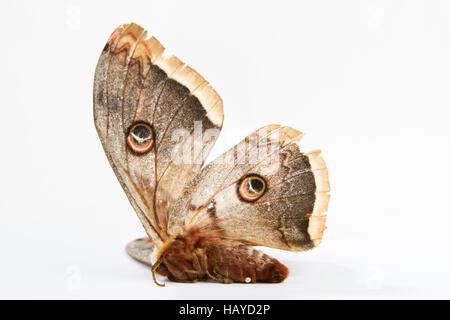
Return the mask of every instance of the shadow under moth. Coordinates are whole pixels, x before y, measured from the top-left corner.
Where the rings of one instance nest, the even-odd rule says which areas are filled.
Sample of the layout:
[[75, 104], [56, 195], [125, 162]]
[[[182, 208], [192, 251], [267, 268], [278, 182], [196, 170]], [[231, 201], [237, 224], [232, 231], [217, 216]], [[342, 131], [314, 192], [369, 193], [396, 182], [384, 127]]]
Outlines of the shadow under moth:
[[319, 151], [304, 153], [300, 151], [299, 142], [303, 134], [293, 128], [274, 124], [266, 126], [252, 133], [235, 146], [207, 165], [203, 165], [222, 128], [223, 118], [222, 100], [213, 88], [201, 75], [174, 56], [166, 57], [162, 46], [156, 38], [147, 36], [147, 31], [133, 23], [118, 27], [111, 35], [101, 54], [96, 68], [94, 84], [94, 116], [96, 129], [109, 162], [147, 234], [146, 238], [133, 241], [127, 245], [128, 255], [151, 267], [154, 281], [159, 285], [155, 274], [166, 276], [172, 281], [187, 282], [212, 279], [224, 283], [282, 282], [288, 275], [288, 267], [253, 247], [263, 246], [292, 251], [304, 251], [316, 247], [321, 241], [324, 230], [329, 196], [329, 185], [327, 167]]

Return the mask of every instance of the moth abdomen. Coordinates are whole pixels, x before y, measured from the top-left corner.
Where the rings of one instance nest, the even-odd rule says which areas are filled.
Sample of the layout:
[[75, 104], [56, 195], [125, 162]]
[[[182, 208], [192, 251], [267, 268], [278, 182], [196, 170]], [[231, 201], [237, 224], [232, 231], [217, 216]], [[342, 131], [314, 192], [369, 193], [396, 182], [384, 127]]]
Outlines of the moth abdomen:
[[159, 274], [170, 277], [169, 279], [180, 282], [190, 282], [209, 279], [224, 283], [231, 283], [235, 282], [246, 283], [264, 282], [273, 283], [281, 282], [288, 276], [288, 269], [277, 260], [239, 241], [231, 240], [192, 233], [187, 235], [176, 238], [163, 254], [160, 267], [156, 270]]
[[247, 283], [263, 282], [270, 283], [278, 283], [284, 281], [288, 274], [288, 269], [277, 260], [249, 246], [233, 240], [222, 240], [217, 243], [212, 244], [206, 248], [206, 252], [208, 260], [208, 274], [216, 280], [226, 283], [236, 282]]

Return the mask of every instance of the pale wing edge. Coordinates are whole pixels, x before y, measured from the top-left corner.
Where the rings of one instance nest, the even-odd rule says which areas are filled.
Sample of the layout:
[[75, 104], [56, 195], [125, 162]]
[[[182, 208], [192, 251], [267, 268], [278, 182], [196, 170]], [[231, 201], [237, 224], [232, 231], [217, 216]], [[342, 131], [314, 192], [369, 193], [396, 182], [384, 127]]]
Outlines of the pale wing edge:
[[[160, 68], [166, 73], [168, 77], [178, 82], [189, 89], [190, 93], [199, 99], [200, 102], [207, 112], [208, 119], [217, 126], [221, 128], [223, 121], [223, 102], [219, 95], [215, 90], [199, 73], [175, 56], [166, 57], [164, 54], [165, 48], [154, 36], [149, 37], [137, 43], [133, 58], [137, 59], [142, 58], [143, 64], [142, 74], [146, 74], [146, 68], [150, 68], [146, 62], [148, 57], [152, 63]], [[143, 28], [134, 23], [130, 23], [138, 29], [143, 30]], [[122, 30], [129, 25], [124, 25], [118, 28]]]
[[321, 150], [310, 151], [303, 154], [308, 157], [309, 163], [314, 176], [316, 187], [315, 200], [313, 210], [309, 218], [309, 222], [307, 231], [311, 240], [315, 247], [320, 244], [326, 227], [326, 212], [328, 211], [328, 207], [330, 196], [329, 192], [330, 190], [330, 186], [327, 166], [321, 155]]

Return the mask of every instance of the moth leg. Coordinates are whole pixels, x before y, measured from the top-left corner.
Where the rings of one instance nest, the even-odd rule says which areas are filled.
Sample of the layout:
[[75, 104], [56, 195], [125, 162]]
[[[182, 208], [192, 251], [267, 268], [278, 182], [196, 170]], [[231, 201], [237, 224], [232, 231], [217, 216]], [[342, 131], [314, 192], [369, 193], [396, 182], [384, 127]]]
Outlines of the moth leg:
[[182, 283], [194, 283], [198, 281], [198, 279], [189, 279], [191, 280], [177, 278], [171, 275], [169, 275], [168, 278], [170, 281]]

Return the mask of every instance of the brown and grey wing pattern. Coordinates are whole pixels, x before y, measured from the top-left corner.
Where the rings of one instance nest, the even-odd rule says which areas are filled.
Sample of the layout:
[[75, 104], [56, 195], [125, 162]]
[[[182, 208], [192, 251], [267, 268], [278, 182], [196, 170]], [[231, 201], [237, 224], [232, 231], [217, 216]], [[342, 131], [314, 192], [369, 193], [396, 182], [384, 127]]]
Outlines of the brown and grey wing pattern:
[[[160, 246], [167, 237], [166, 225], [172, 202], [180, 196], [187, 181], [197, 173], [221, 129], [223, 120], [222, 101], [213, 88], [196, 72], [174, 56], [168, 58], [164, 56], [164, 47], [153, 37], [147, 39], [147, 32], [134, 23], [116, 28], [103, 50], [97, 65], [94, 84], [94, 115], [96, 128], [106, 154], [112, 167], [145, 229], [155, 246]], [[185, 156], [185, 150], [190, 150], [193, 144], [192, 133], [197, 130], [202, 135], [214, 130], [207, 141], [202, 140], [198, 148], [204, 152], [189, 161], [180, 161], [180, 157]]]
[[[276, 125], [270, 125], [253, 133], [236, 146], [205, 167], [199, 175], [191, 181], [184, 196], [176, 202], [173, 218], [169, 222], [169, 230], [174, 231], [182, 226], [187, 229], [191, 226], [200, 226], [205, 229], [218, 226], [226, 238], [287, 250], [298, 251], [311, 249], [320, 243], [325, 226], [327, 208], [329, 197], [329, 185], [327, 168], [319, 152], [302, 153], [298, 144], [303, 134], [293, 129]], [[176, 214], [179, 212], [188, 212], [187, 218]]]
[[143, 238], [141, 239], [137, 239], [128, 243], [126, 247], [126, 252], [134, 259], [148, 266], [152, 267], [151, 257], [154, 250], [154, 246], [151, 240], [147, 238]]

